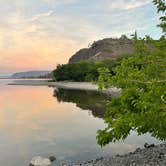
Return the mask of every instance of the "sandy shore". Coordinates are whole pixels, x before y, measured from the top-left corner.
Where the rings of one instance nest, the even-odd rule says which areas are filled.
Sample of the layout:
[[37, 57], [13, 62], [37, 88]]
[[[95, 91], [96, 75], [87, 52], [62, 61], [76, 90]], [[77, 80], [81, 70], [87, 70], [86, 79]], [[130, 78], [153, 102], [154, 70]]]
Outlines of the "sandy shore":
[[[81, 90], [98, 91], [98, 86], [94, 84], [93, 84], [90, 82], [53, 82], [46, 80], [30, 80], [26, 79], [28, 80], [16, 80], [11, 83], [8, 84], [11, 85], [16, 85], [33, 86], [50, 86], [54, 87], [58, 89], [64, 89]], [[109, 95], [116, 96], [120, 94], [121, 90], [115, 87], [110, 87], [112, 88], [104, 89], [103, 88], [102, 92]]]

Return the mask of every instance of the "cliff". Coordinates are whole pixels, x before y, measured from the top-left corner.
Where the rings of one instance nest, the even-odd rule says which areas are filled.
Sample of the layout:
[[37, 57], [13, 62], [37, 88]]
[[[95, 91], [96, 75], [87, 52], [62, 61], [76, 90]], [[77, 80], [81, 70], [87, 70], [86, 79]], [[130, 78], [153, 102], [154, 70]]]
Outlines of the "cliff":
[[126, 36], [122, 36], [122, 37], [118, 39], [108, 38], [94, 42], [89, 48], [85, 48], [80, 50], [69, 59], [69, 63], [73, 63], [78, 62], [83, 60], [90, 61], [101, 61], [107, 59], [115, 59], [121, 56], [129, 54], [132, 54], [134, 50], [133, 47], [133, 42], [132, 40], [127, 38]]

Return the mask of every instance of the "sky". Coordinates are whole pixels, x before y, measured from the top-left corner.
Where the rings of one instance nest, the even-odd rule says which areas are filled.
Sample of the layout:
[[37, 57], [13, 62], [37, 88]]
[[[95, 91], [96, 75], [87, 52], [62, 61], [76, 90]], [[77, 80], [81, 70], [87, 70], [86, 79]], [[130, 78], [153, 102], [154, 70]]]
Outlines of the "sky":
[[0, 0], [0, 75], [5, 74], [30, 70], [51, 70], [55, 68], [57, 64], [67, 63], [70, 57], [77, 51], [82, 48], [88, 47], [88, 45], [94, 41], [104, 38], [115, 37], [119, 37], [123, 34], [130, 36], [136, 29], [139, 35], [139, 36], [150, 35], [154, 38], [159, 38], [161, 31], [155, 26], [159, 23], [158, 19], [158, 15], [156, 12], [156, 8], [152, 5], [151, 0]]

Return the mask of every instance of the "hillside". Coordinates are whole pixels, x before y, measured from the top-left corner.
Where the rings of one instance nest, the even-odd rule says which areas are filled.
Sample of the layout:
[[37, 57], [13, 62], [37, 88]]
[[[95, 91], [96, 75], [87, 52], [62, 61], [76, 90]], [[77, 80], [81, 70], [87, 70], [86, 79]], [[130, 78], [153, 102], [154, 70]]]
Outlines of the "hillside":
[[115, 59], [121, 56], [128, 54], [132, 54], [134, 49], [133, 48], [133, 42], [132, 40], [127, 38], [126, 36], [122, 36], [121, 38], [117, 39], [109, 38], [105, 38], [105, 39], [94, 42], [89, 48], [84, 48], [80, 50], [69, 59], [69, 63], [73, 63], [78, 62], [83, 60], [90, 61], [101, 61], [107, 59]]
[[13, 78], [40, 78], [49, 77], [49, 74], [52, 72], [50, 71], [29, 71], [25, 72], [21, 72], [15, 73], [10, 77]]

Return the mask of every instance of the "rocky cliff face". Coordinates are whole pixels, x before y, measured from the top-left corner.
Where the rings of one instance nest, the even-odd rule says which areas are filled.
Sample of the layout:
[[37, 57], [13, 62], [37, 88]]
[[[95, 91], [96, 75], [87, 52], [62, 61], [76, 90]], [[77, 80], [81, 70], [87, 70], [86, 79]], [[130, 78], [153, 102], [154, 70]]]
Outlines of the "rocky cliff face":
[[107, 59], [115, 59], [118, 57], [128, 54], [132, 54], [134, 50], [133, 47], [133, 42], [132, 40], [125, 37], [122, 37], [118, 39], [108, 38], [95, 42], [90, 46], [92, 47], [82, 49], [80, 50], [69, 59], [69, 63], [73, 63], [78, 62], [84, 60], [90, 61], [92, 60], [97, 61], [101, 61]]

